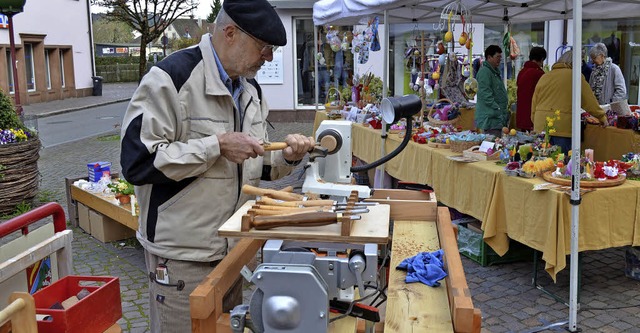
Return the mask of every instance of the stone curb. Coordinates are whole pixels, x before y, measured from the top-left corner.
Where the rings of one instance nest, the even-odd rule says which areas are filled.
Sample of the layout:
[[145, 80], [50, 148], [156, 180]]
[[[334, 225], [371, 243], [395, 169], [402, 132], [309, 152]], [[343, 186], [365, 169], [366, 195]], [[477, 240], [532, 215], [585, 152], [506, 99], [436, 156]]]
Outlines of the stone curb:
[[68, 113], [85, 109], [113, 104], [128, 101], [132, 98], [128, 97], [130, 98], [126, 98], [115, 100], [85, 105], [47, 112], [39, 113], [34, 115], [36, 119], [44, 118], [57, 115]]

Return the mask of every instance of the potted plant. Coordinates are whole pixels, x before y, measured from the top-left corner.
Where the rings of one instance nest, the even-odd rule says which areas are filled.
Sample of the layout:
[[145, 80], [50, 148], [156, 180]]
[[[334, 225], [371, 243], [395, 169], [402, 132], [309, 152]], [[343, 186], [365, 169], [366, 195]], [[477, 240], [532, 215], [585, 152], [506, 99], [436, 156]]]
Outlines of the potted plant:
[[131, 198], [130, 196], [134, 194], [134, 186], [123, 178], [121, 178], [113, 181], [112, 183], [107, 185], [110, 190], [114, 193], [116, 198], [121, 204], [125, 204], [130, 203]]
[[25, 127], [16, 113], [15, 108], [10, 97], [0, 90], [0, 170], [0, 210], [0, 214], [12, 213], [18, 204], [32, 201], [37, 193], [39, 179], [37, 161], [39, 157], [40, 142], [35, 131]]

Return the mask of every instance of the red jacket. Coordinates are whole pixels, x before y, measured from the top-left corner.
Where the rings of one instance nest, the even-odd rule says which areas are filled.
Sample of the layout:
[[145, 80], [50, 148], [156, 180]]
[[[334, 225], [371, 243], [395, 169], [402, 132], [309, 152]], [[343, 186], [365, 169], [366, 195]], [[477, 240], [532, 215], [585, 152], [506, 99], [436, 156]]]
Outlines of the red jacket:
[[531, 103], [533, 94], [537, 83], [545, 72], [543, 70], [538, 64], [533, 61], [526, 61], [523, 68], [519, 73], [517, 79], [517, 102], [516, 123], [516, 127], [521, 130], [533, 130], [533, 124], [531, 120]]

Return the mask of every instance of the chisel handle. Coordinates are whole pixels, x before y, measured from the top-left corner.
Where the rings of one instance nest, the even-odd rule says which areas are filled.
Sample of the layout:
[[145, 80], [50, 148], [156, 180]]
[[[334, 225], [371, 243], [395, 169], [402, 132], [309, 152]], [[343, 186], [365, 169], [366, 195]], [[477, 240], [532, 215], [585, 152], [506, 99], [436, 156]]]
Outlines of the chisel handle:
[[310, 213], [293, 214], [285, 216], [257, 216], [254, 218], [251, 226], [257, 230], [266, 230], [278, 227], [289, 226], [293, 227], [304, 226], [320, 226], [332, 224], [338, 222], [338, 214], [330, 212], [314, 212]]
[[242, 188], [242, 192], [249, 195], [264, 196], [268, 196], [272, 197], [276, 199], [288, 201], [299, 201], [303, 199], [303, 196], [299, 194], [268, 189], [264, 189], [245, 184]]
[[288, 147], [288, 144], [285, 142], [271, 142], [269, 143], [263, 143], [263, 149], [266, 151], [271, 151], [282, 150]]

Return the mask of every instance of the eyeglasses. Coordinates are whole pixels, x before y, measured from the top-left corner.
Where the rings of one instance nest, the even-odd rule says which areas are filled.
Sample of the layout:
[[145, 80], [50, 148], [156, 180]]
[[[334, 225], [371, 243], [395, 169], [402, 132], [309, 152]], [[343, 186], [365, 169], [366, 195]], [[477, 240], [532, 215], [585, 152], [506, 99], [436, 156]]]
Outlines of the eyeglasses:
[[260, 49], [261, 54], [268, 54], [270, 50], [271, 54], [275, 53], [279, 46], [266, 44], [253, 36], [241, 28], [239, 26], [235, 25], [236, 28], [241, 31], [248, 36], [255, 40], [258, 44], [263, 46]]

